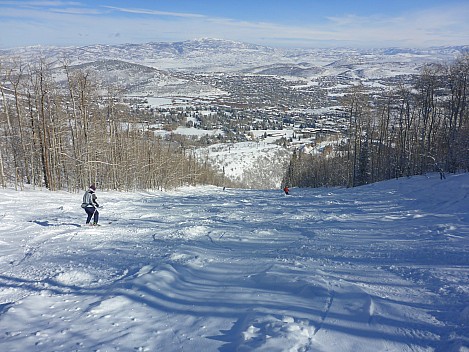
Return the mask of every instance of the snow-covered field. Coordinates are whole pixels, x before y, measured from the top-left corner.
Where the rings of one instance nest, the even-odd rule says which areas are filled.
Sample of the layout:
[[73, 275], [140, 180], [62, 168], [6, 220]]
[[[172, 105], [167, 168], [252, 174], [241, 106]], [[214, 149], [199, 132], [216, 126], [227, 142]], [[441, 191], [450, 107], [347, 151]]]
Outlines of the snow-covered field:
[[16, 191], [0, 189], [0, 351], [289, 351], [469, 351], [469, 174], [458, 174], [441, 181], [437, 174], [390, 181], [352, 189], [292, 189], [292, 196], [284, 196], [280, 191], [226, 190], [210, 187], [190, 188], [164, 193], [122, 193], [97, 191], [101, 205], [101, 227], [83, 227], [85, 213], [80, 207], [82, 195], [41, 190]]

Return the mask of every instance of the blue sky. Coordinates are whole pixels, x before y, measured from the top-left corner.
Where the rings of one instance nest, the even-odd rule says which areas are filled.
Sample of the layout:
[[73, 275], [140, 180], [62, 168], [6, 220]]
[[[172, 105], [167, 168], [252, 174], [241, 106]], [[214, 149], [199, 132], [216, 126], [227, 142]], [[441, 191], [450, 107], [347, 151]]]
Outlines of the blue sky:
[[180, 41], [204, 37], [224, 39], [281, 47], [421, 47], [469, 44], [469, 1], [465, 0], [274, 0], [200, 0], [136, 0], [132, 1], [112, 0], [42, 1], [26, 0], [6, 1], [0, 0], [0, 48], [7, 48], [31, 45], [53, 45], [64, 46], [73, 45], [134, 43]]

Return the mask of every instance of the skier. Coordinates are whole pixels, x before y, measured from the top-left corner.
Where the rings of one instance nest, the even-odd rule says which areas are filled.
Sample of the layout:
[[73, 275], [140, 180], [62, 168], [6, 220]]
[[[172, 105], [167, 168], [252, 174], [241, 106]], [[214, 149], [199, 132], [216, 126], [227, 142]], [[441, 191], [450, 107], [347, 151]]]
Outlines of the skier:
[[97, 197], [95, 193], [96, 189], [96, 185], [92, 184], [83, 196], [83, 201], [81, 207], [84, 208], [85, 212], [87, 213], [87, 217], [86, 224], [90, 224], [91, 219], [93, 218], [93, 223], [90, 225], [97, 226], [98, 226], [99, 213], [97, 209], [100, 205], [96, 202]]
[[284, 190], [285, 194], [285, 195], [289, 195], [289, 190], [288, 186], [285, 186], [283, 190]]

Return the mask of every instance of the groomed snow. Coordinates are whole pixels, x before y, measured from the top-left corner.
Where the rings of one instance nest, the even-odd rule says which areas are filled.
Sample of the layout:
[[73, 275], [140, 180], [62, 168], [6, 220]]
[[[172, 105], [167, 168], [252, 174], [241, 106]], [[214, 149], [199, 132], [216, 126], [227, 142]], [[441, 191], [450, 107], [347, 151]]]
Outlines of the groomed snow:
[[80, 207], [82, 195], [42, 190], [0, 190], [0, 351], [10, 351], [324, 351], [331, 352], [354, 351], [469, 351], [469, 174], [459, 174], [440, 181], [438, 174], [389, 181], [352, 189], [292, 189], [292, 196], [284, 196], [280, 191], [224, 190], [213, 187], [188, 188], [162, 193], [139, 192], [133, 193], [97, 192], [101, 205], [101, 227], [83, 227], [85, 213]]

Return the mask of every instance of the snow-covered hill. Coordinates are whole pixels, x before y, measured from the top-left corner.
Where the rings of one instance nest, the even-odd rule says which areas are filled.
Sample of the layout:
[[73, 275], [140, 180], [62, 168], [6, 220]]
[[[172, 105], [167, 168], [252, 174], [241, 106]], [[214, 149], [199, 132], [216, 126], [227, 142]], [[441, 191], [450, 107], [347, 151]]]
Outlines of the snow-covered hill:
[[[345, 71], [362, 71], [370, 67], [375, 69], [373, 78], [379, 77], [381, 73], [389, 75], [388, 70], [397, 74], [413, 72], [427, 62], [446, 62], [469, 50], [469, 46], [449, 47], [439, 47], [424, 49], [402, 49], [396, 48], [374, 49], [334, 48], [324, 49], [282, 49], [226, 40], [204, 38], [180, 42], [152, 42], [144, 44], [94, 45], [79, 47], [44, 47], [40, 46], [6, 49], [0, 51], [0, 58], [4, 59], [10, 57], [20, 58], [25, 61], [34, 61], [38, 58], [45, 58], [47, 62], [56, 62], [60, 67], [65, 57], [73, 64], [79, 64], [107, 60], [120, 60], [164, 70], [176, 70], [188, 72], [237, 72], [245, 70], [265, 74], [306, 78], [329, 74], [333, 75]], [[330, 70], [333, 66], [337, 69]]]
[[458, 174], [441, 181], [437, 174], [389, 181], [352, 189], [293, 189], [290, 197], [278, 191], [256, 191], [202, 187], [182, 189], [166, 193], [123, 193], [98, 191], [98, 199], [103, 206], [100, 213], [102, 227], [85, 227], [80, 194], [39, 190], [16, 191], [9, 189], [0, 189], [0, 350], [5, 351], [277, 351], [438, 351], [461, 352], [469, 350], [469, 202], [469, 174]]
[[214, 168], [223, 173], [229, 179], [240, 183], [250, 188], [259, 189], [279, 189], [290, 159], [291, 155], [290, 151], [276, 144], [265, 141], [261, 142], [249, 142], [218, 144], [198, 149], [197, 153], [200, 161], [207, 159]]

